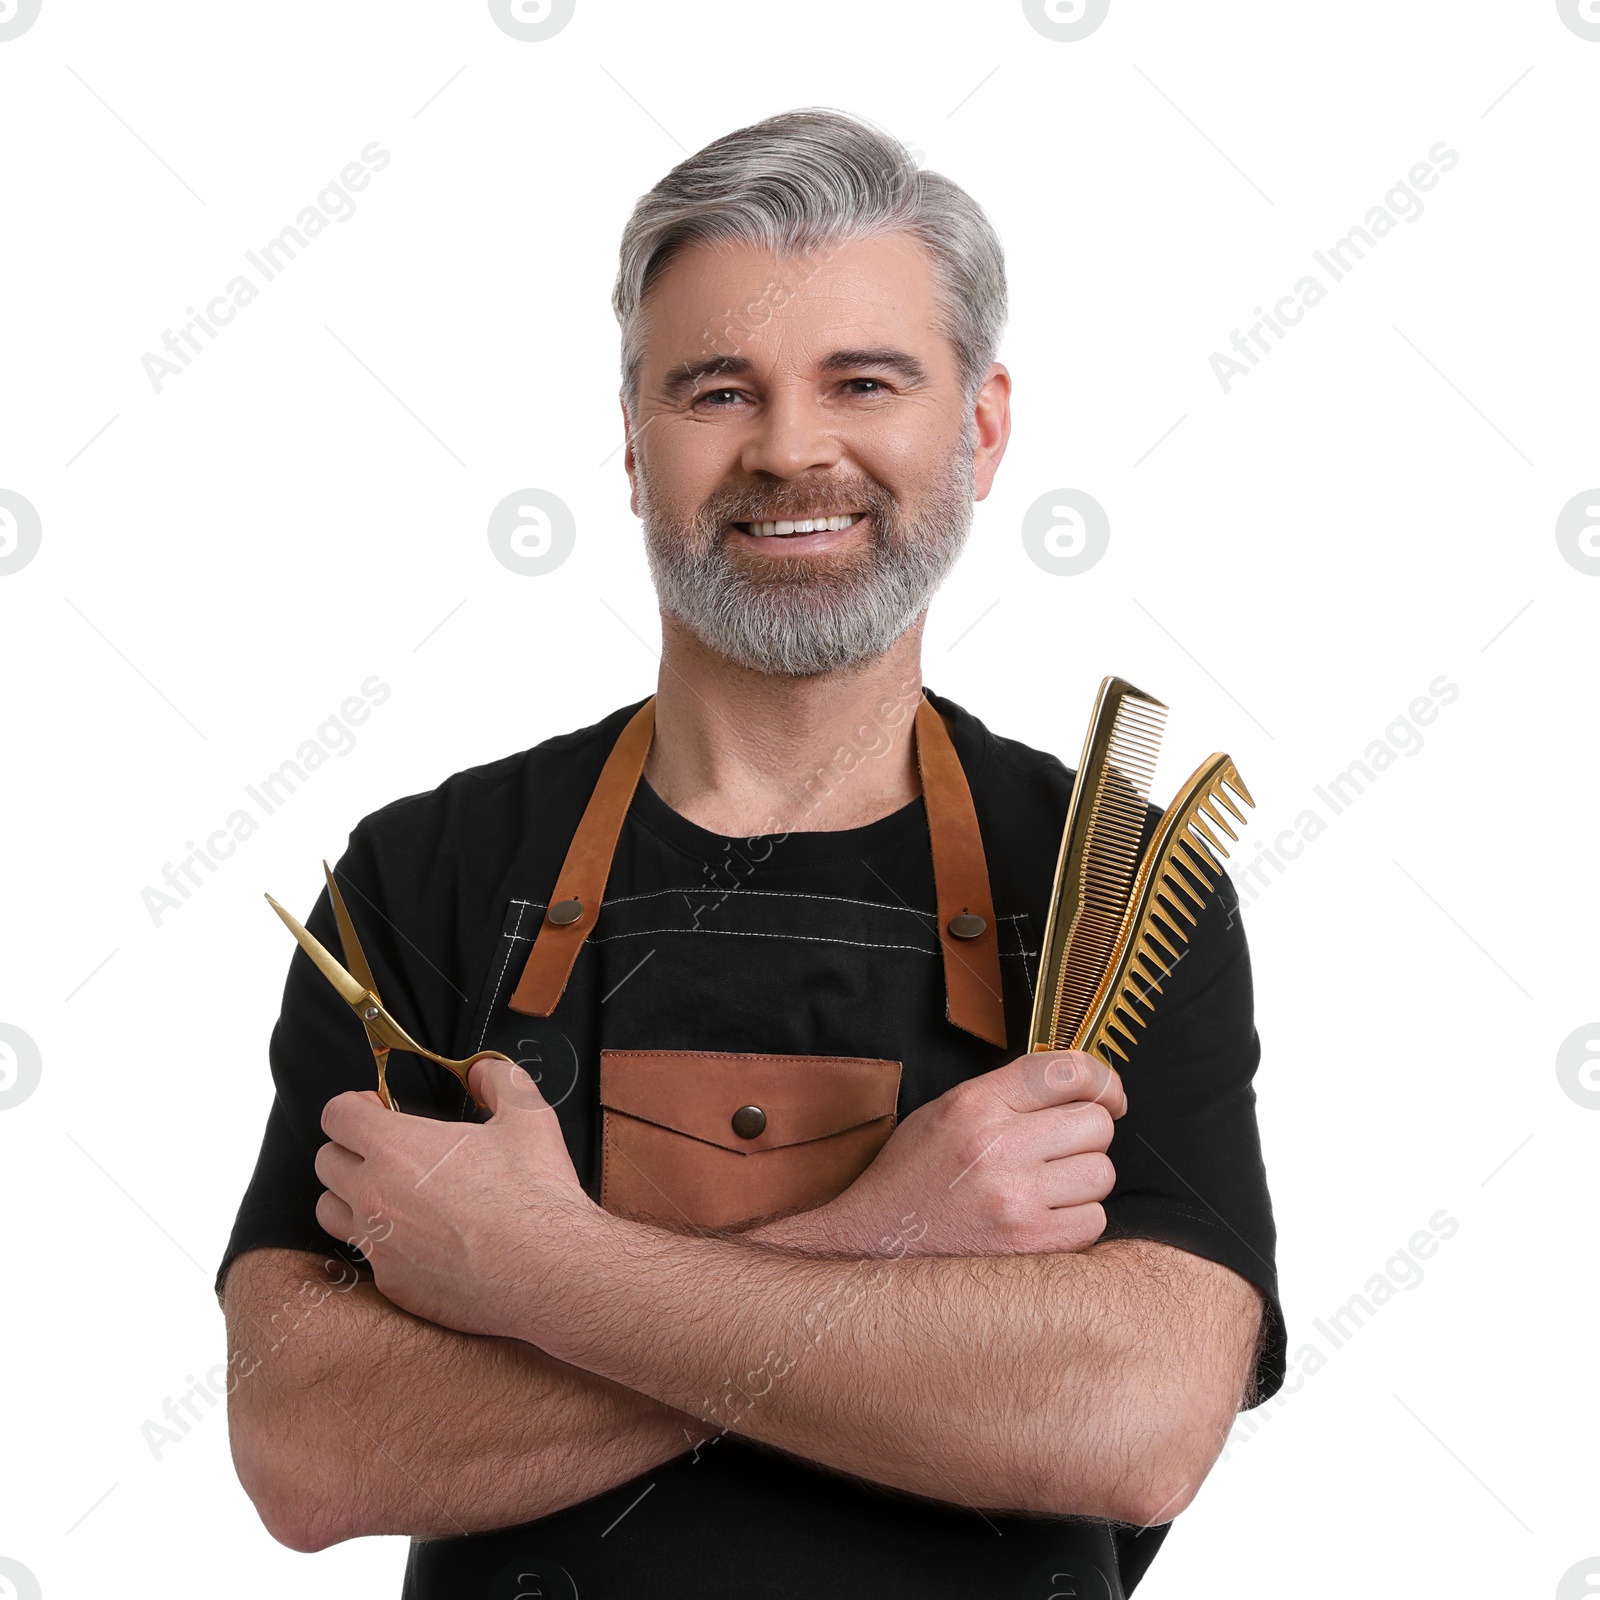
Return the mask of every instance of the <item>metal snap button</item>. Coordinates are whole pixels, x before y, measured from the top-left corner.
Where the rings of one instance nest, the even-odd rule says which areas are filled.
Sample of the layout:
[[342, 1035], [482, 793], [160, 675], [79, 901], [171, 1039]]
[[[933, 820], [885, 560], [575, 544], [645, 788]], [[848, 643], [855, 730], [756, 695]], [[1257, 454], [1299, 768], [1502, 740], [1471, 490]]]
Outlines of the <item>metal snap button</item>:
[[584, 913], [583, 903], [577, 899], [566, 899], [550, 906], [547, 913], [547, 919], [552, 925], [563, 926], [578, 922]]
[[741, 1138], [752, 1139], [759, 1137], [764, 1131], [767, 1125], [767, 1116], [763, 1109], [754, 1105], [748, 1105], [740, 1108], [732, 1115], [731, 1124], [734, 1132]]
[[948, 931], [955, 937], [963, 939], [974, 939], [986, 932], [987, 924], [984, 918], [968, 913], [964, 913], [952, 919], [948, 926]]

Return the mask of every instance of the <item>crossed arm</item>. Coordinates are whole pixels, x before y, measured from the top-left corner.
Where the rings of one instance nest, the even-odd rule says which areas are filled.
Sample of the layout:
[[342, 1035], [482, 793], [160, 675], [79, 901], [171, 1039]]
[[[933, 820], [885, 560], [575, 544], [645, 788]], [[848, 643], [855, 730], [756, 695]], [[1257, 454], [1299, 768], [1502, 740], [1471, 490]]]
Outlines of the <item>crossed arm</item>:
[[[878, 1483], [986, 1509], [1164, 1522], [1186, 1507], [1215, 1459], [1253, 1370], [1263, 1304], [1257, 1290], [1224, 1267], [1153, 1241], [1097, 1242], [1109, 1180], [1105, 1149], [1122, 1092], [1100, 1065], [1076, 1057], [1076, 1081], [1035, 1093], [1039, 1058], [988, 1074], [906, 1120], [867, 1175], [831, 1205], [736, 1238], [687, 1237], [600, 1214], [565, 1175], [556, 1121], [525, 1086], [504, 1095], [461, 1162], [448, 1152], [462, 1129], [358, 1110], [359, 1132], [330, 1106], [332, 1143], [319, 1156], [323, 1226], [356, 1239], [371, 1216], [376, 1283], [324, 1280], [312, 1256], [256, 1251], [234, 1264], [225, 1298], [238, 1382], [229, 1402], [236, 1463], [274, 1536], [301, 1550], [379, 1531], [435, 1537], [506, 1526], [576, 1504], [731, 1431]], [[958, 1196], [947, 1178], [973, 1147], [992, 1152]], [[269, 1320], [286, 1299], [298, 1305], [290, 1331]], [[524, 1225], [506, 1232], [509, 1195], [519, 1194]], [[415, 1179], [444, 1154], [447, 1163], [420, 1191]], [[455, 1167], [462, 1187], [426, 1193]]]

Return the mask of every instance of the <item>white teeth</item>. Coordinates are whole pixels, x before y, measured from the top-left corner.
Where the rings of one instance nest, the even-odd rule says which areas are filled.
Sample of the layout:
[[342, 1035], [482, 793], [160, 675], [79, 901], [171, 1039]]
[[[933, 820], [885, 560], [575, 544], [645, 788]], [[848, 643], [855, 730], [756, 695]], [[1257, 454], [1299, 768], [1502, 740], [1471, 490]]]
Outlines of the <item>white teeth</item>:
[[784, 536], [796, 533], [804, 534], [819, 531], [837, 531], [851, 525], [861, 517], [861, 512], [835, 516], [755, 522], [746, 525], [747, 531], [754, 536], [763, 537]]

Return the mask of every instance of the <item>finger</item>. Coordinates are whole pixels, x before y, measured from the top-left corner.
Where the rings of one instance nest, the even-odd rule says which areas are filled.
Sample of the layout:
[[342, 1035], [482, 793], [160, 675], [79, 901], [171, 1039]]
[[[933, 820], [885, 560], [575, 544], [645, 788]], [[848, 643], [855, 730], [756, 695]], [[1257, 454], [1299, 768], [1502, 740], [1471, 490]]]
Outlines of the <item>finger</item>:
[[332, 1237], [352, 1243], [356, 1233], [355, 1216], [350, 1206], [336, 1195], [325, 1191], [318, 1199], [315, 1212], [317, 1223]]
[[1058, 1104], [1064, 1101], [1084, 1101], [1103, 1105], [1116, 1120], [1128, 1109], [1121, 1074], [1098, 1058], [1085, 1052], [1072, 1051], [1058, 1053], [1043, 1070]]
[[1034, 1171], [1044, 1164], [1084, 1154], [1105, 1153], [1113, 1140], [1116, 1124], [1105, 1106], [1085, 1101], [1076, 1101], [1010, 1117], [1003, 1123], [1003, 1132], [985, 1149], [979, 1159], [987, 1173], [997, 1170], [1015, 1174]]
[[531, 1075], [518, 1063], [502, 1055], [493, 1055], [480, 1060], [469, 1071], [468, 1086], [475, 1099], [493, 1115], [521, 1110], [546, 1111], [550, 1109]]
[[1078, 1051], [1038, 1051], [1022, 1057], [990, 1074], [1001, 1096], [1015, 1111], [1034, 1111], [1083, 1099], [1103, 1104], [1115, 1119], [1127, 1110], [1120, 1075], [1094, 1056]]
[[1128, 1106], [1124, 1079], [1117, 1069], [1108, 1065], [1105, 1069], [1108, 1075], [1105, 1091], [1093, 1097], [1097, 1103], [1104, 1105], [1111, 1113], [1114, 1120], [1119, 1119], [1126, 1113]]
[[337, 1143], [329, 1142], [320, 1146], [313, 1161], [315, 1173], [324, 1186], [342, 1197], [350, 1195], [357, 1173], [364, 1164], [363, 1159]]
[[1017, 1126], [1028, 1133], [1032, 1148], [1040, 1160], [1050, 1161], [1093, 1152], [1105, 1153], [1112, 1142], [1116, 1124], [1107, 1106], [1090, 1101], [1075, 1101], [1066, 1105], [1048, 1108], [1022, 1119]]
[[1040, 1191], [1042, 1203], [1053, 1209], [1078, 1206], [1102, 1201], [1112, 1192], [1116, 1177], [1114, 1165], [1103, 1152], [1091, 1152], [1046, 1162], [1041, 1170]]
[[1103, 1205], [1097, 1202], [1089, 1202], [1082, 1205], [1065, 1207], [1050, 1212], [1052, 1231], [1056, 1237], [1055, 1250], [1070, 1253], [1085, 1250], [1098, 1241], [1105, 1230], [1107, 1219]]
[[[368, 1154], [379, 1135], [394, 1130], [396, 1118], [406, 1117], [405, 1113], [387, 1110], [371, 1091], [347, 1091], [334, 1097], [325, 1105], [321, 1120], [322, 1131], [332, 1140], [360, 1156]], [[408, 1118], [413, 1121], [424, 1119]]]

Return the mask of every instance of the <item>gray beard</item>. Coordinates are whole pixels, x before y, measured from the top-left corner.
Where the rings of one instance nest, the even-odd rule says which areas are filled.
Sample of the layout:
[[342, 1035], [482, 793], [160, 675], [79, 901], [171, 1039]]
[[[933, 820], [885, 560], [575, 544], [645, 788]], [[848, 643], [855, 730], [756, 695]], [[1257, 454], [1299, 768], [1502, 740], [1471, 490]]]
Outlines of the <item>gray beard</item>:
[[806, 677], [852, 668], [882, 656], [923, 613], [963, 550], [973, 515], [972, 441], [970, 428], [961, 449], [949, 456], [912, 517], [902, 517], [890, 493], [870, 478], [830, 479], [821, 492], [822, 502], [872, 514], [868, 547], [843, 559], [823, 556], [768, 563], [754, 571], [731, 552], [724, 530], [730, 521], [773, 520], [818, 504], [818, 485], [785, 484], [712, 496], [684, 529], [658, 514], [642, 459], [638, 467], [640, 503], [647, 555], [660, 606], [710, 649], [747, 670], [773, 676]]

